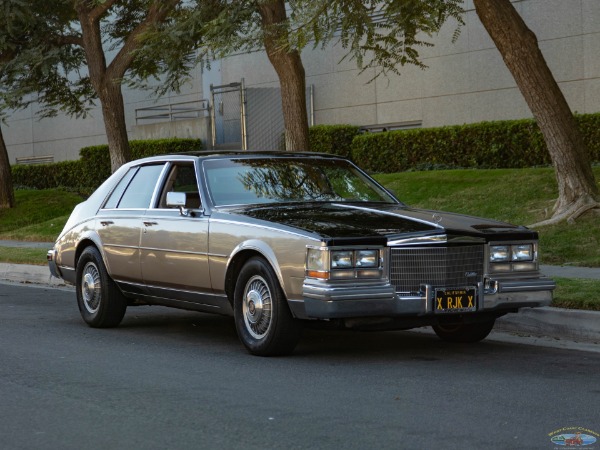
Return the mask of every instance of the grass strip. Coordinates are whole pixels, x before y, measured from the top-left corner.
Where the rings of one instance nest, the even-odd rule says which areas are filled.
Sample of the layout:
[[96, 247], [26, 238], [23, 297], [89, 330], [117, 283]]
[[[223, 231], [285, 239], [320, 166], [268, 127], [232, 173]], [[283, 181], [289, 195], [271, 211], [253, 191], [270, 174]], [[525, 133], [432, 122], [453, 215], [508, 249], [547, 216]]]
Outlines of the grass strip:
[[47, 263], [46, 254], [49, 249], [39, 248], [13, 247], [0, 247], [0, 262], [19, 264], [46, 265]]

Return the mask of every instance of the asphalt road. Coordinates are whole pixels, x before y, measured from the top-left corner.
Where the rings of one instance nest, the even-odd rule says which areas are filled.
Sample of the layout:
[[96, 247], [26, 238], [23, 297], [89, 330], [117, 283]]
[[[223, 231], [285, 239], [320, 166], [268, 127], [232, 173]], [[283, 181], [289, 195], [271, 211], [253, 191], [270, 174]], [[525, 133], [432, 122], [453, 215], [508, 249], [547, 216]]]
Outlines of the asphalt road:
[[549, 434], [566, 427], [579, 427], [600, 432], [599, 398], [600, 353], [531, 346], [516, 342], [485, 341], [476, 345], [449, 345], [428, 334], [407, 332], [363, 333], [308, 330], [293, 357], [261, 358], [248, 355], [237, 340], [231, 319], [156, 307], [130, 308], [121, 327], [109, 330], [90, 329], [80, 320], [73, 291], [0, 284], [0, 448], [10, 449], [318, 449], [553, 449]]

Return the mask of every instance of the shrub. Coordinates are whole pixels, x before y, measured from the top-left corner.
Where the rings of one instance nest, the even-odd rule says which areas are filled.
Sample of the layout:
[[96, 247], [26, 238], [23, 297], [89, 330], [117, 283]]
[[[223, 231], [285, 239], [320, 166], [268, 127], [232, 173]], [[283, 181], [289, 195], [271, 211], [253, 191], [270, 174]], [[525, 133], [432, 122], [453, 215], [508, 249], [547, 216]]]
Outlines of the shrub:
[[318, 125], [309, 128], [309, 138], [310, 150], [314, 152], [335, 154], [347, 157], [351, 157], [352, 141], [359, 133], [359, 127], [350, 125]]
[[[551, 165], [551, 160], [541, 133], [535, 121], [529, 119], [519, 120], [490, 122], [425, 129], [413, 129], [372, 134], [367, 133], [354, 137], [351, 154], [353, 160], [362, 167], [373, 172], [396, 172], [414, 169], [433, 168], [441, 167], [446, 168], [518, 168]], [[575, 116], [583, 138], [589, 149], [592, 161], [600, 161], [600, 113]]]

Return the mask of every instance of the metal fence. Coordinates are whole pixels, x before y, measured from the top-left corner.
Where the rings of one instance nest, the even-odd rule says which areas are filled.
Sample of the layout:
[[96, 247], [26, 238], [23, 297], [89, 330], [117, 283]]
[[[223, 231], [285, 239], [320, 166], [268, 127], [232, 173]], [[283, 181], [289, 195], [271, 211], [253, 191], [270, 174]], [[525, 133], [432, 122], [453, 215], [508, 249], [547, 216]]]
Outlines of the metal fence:
[[200, 118], [207, 116], [209, 109], [209, 102], [205, 99], [200, 100], [170, 103], [135, 109], [135, 121], [137, 126], [142, 121], [156, 121], [160, 122]]

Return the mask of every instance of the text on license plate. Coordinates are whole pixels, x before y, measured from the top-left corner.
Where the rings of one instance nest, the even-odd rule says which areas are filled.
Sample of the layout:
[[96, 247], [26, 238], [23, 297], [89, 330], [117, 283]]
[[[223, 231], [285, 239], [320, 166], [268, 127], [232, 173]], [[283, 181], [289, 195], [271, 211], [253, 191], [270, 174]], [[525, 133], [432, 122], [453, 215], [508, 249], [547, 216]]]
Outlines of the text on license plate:
[[464, 289], [435, 289], [435, 300], [434, 311], [437, 313], [467, 312], [476, 311], [476, 290], [473, 288], [468, 288]]

